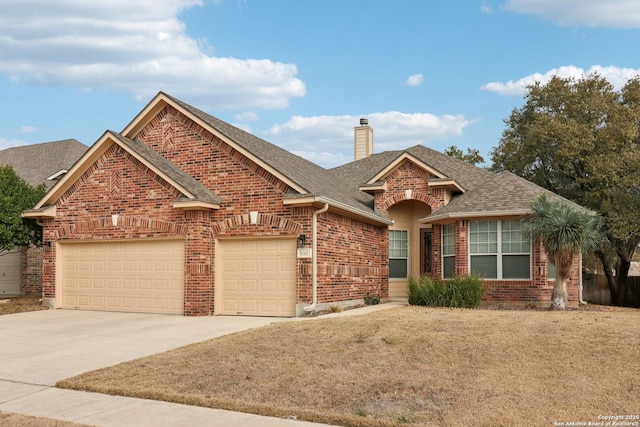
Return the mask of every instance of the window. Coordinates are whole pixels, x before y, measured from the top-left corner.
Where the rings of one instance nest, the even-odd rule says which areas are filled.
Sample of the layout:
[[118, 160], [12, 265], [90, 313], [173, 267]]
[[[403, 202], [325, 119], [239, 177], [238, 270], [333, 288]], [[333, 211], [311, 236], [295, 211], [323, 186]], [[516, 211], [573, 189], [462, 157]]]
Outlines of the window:
[[408, 278], [408, 232], [405, 230], [389, 230], [389, 278]]
[[522, 220], [506, 220], [502, 221], [470, 221], [469, 232], [470, 269], [472, 274], [478, 274], [486, 278], [499, 279], [530, 279], [530, 242], [522, 235]]
[[549, 260], [547, 264], [548, 268], [548, 276], [547, 274], [548, 279], [555, 279], [556, 277], [556, 268], [554, 263], [550, 260]]
[[455, 275], [455, 224], [442, 225], [442, 235], [443, 277], [446, 278], [453, 278]]

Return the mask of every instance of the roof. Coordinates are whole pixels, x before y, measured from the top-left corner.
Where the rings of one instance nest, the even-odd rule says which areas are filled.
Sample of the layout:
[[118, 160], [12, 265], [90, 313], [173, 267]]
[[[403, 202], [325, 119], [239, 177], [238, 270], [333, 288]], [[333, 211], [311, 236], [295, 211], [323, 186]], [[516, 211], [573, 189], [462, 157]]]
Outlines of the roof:
[[330, 170], [331, 174], [342, 182], [349, 182], [357, 187], [369, 182], [376, 177], [389, 165], [404, 154], [408, 154], [427, 165], [441, 176], [437, 178], [448, 178], [455, 179], [466, 190], [470, 189], [493, 176], [493, 173], [421, 145], [417, 145], [406, 150], [388, 151], [372, 155], [368, 157]]
[[345, 185], [336, 185], [335, 179], [323, 168], [307, 160], [243, 130], [233, 126], [171, 96], [161, 92], [160, 95], [166, 98], [197, 118], [208, 127], [238, 145], [241, 149], [267, 165], [269, 170], [277, 172], [289, 181], [295, 184], [302, 191], [294, 191], [285, 197], [291, 201], [302, 198], [316, 198], [321, 202], [323, 201], [376, 218], [380, 221], [388, 222], [387, 218], [381, 213], [374, 210], [372, 196], [359, 190], [357, 186]]
[[[55, 184], [57, 178], [61, 176], [60, 172], [69, 170], [82, 155], [87, 151], [88, 147], [73, 138], [64, 140], [33, 144], [10, 148], [0, 151], [0, 166], [12, 166], [15, 172], [32, 186], [37, 186], [43, 183], [49, 188]], [[54, 179], [47, 180], [50, 176]]]
[[483, 181], [474, 186], [466, 194], [453, 197], [450, 203], [435, 210], [427, 217], [425, 222], [434, 222], [450, 218], [463, 218], [487, 216], [526, 215], [530, 212], [530, 205], [538, 195], [544, 193], [553, 199], [568, 203], [580, 209], [585, 209], [578, 205], [550, 191], [512, 173], [507, 171], [496, 174], [489, 173]]
[[173, 205], [188, 208], [220, 208], [221, 201], [219, 197], [167, 159], [136, 138], [140, 130], [168, 104], [175, 108], [285, 183], [290, 189], [283, 202], [290, 205], [327, 204], [335, 211], [346, 212], [379, 224], [391, 224], [392, 220], [374, 207], [374, 196], [360, 189], [375, 189], [383, 185], [388, 174], [405, 161], [411, 161], [429, 173], [429, 182], [447, 186], [454, 193], [448, 205], [436, 209], [422, 221], [427, 223], [458, 218], [488, 216], [525, 215], [530, 212], [530, 204], [538, 194], [545, 192], [558, 199], [567, 200], [507, 171], [497, 174], [420, 145], [401, 150], [378, 153], [333, 169], [327, 170], [286, 150], [212, 116], [160, 91], [121, 133], [108, 131], [84, 154], [82, 158], [34, 208], [33, 215], [51, 215], [55, 213], [50, 209], [43, 213], [37, 210], [51, 205], [74, 180], [114, 142], [124, 148], [183, 194]]

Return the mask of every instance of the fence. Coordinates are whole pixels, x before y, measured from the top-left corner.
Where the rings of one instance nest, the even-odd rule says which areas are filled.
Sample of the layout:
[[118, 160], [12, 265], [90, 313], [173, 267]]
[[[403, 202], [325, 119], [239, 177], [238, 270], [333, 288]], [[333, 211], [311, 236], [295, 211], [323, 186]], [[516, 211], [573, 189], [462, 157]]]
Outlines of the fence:
[[[611, 296], [606, 277], [603, 275], [597, 275], [585, 273], [583, 275], [583, 300], [596, 304], [611, 305]], [[635, 305], [636, 307], [640, 306], [640, 276], [627, 277], [627, 283], [629, 287], [629, 291], [635, 299]]]

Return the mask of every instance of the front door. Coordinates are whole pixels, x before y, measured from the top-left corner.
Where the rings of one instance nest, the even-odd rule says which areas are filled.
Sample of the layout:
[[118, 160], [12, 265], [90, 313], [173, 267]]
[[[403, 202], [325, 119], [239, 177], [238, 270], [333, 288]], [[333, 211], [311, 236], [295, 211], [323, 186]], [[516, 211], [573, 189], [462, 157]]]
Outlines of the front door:
[[421, 269], [420, 271], [421, 275], [427, 275], [431, 274], [432, 270], [431, 254], [432, 252], [432, 233], [430, 229], [420, 229], [420, 253]]

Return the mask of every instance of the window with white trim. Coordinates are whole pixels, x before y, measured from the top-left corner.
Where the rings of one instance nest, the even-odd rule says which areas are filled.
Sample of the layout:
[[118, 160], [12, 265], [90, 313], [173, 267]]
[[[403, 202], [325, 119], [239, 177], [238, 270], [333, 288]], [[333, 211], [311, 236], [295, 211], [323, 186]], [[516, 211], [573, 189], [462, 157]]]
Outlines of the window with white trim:
[[408, 278], [408, 232], [405, 230], [389, 230], [389, 278]]
[[504, 220], [500, 221], [471, 221], [469, 225], [469, 238], [470, 270], [471, 274], [477, 274], [489, 279], [530, 279], [531, 271], [531, 252], [529, 240], [522, 235], [522, 220]]
[[453, 278], [455, 275], [455, 224], [447, 224], [442, 226], [442, 270], [443, 278]]

